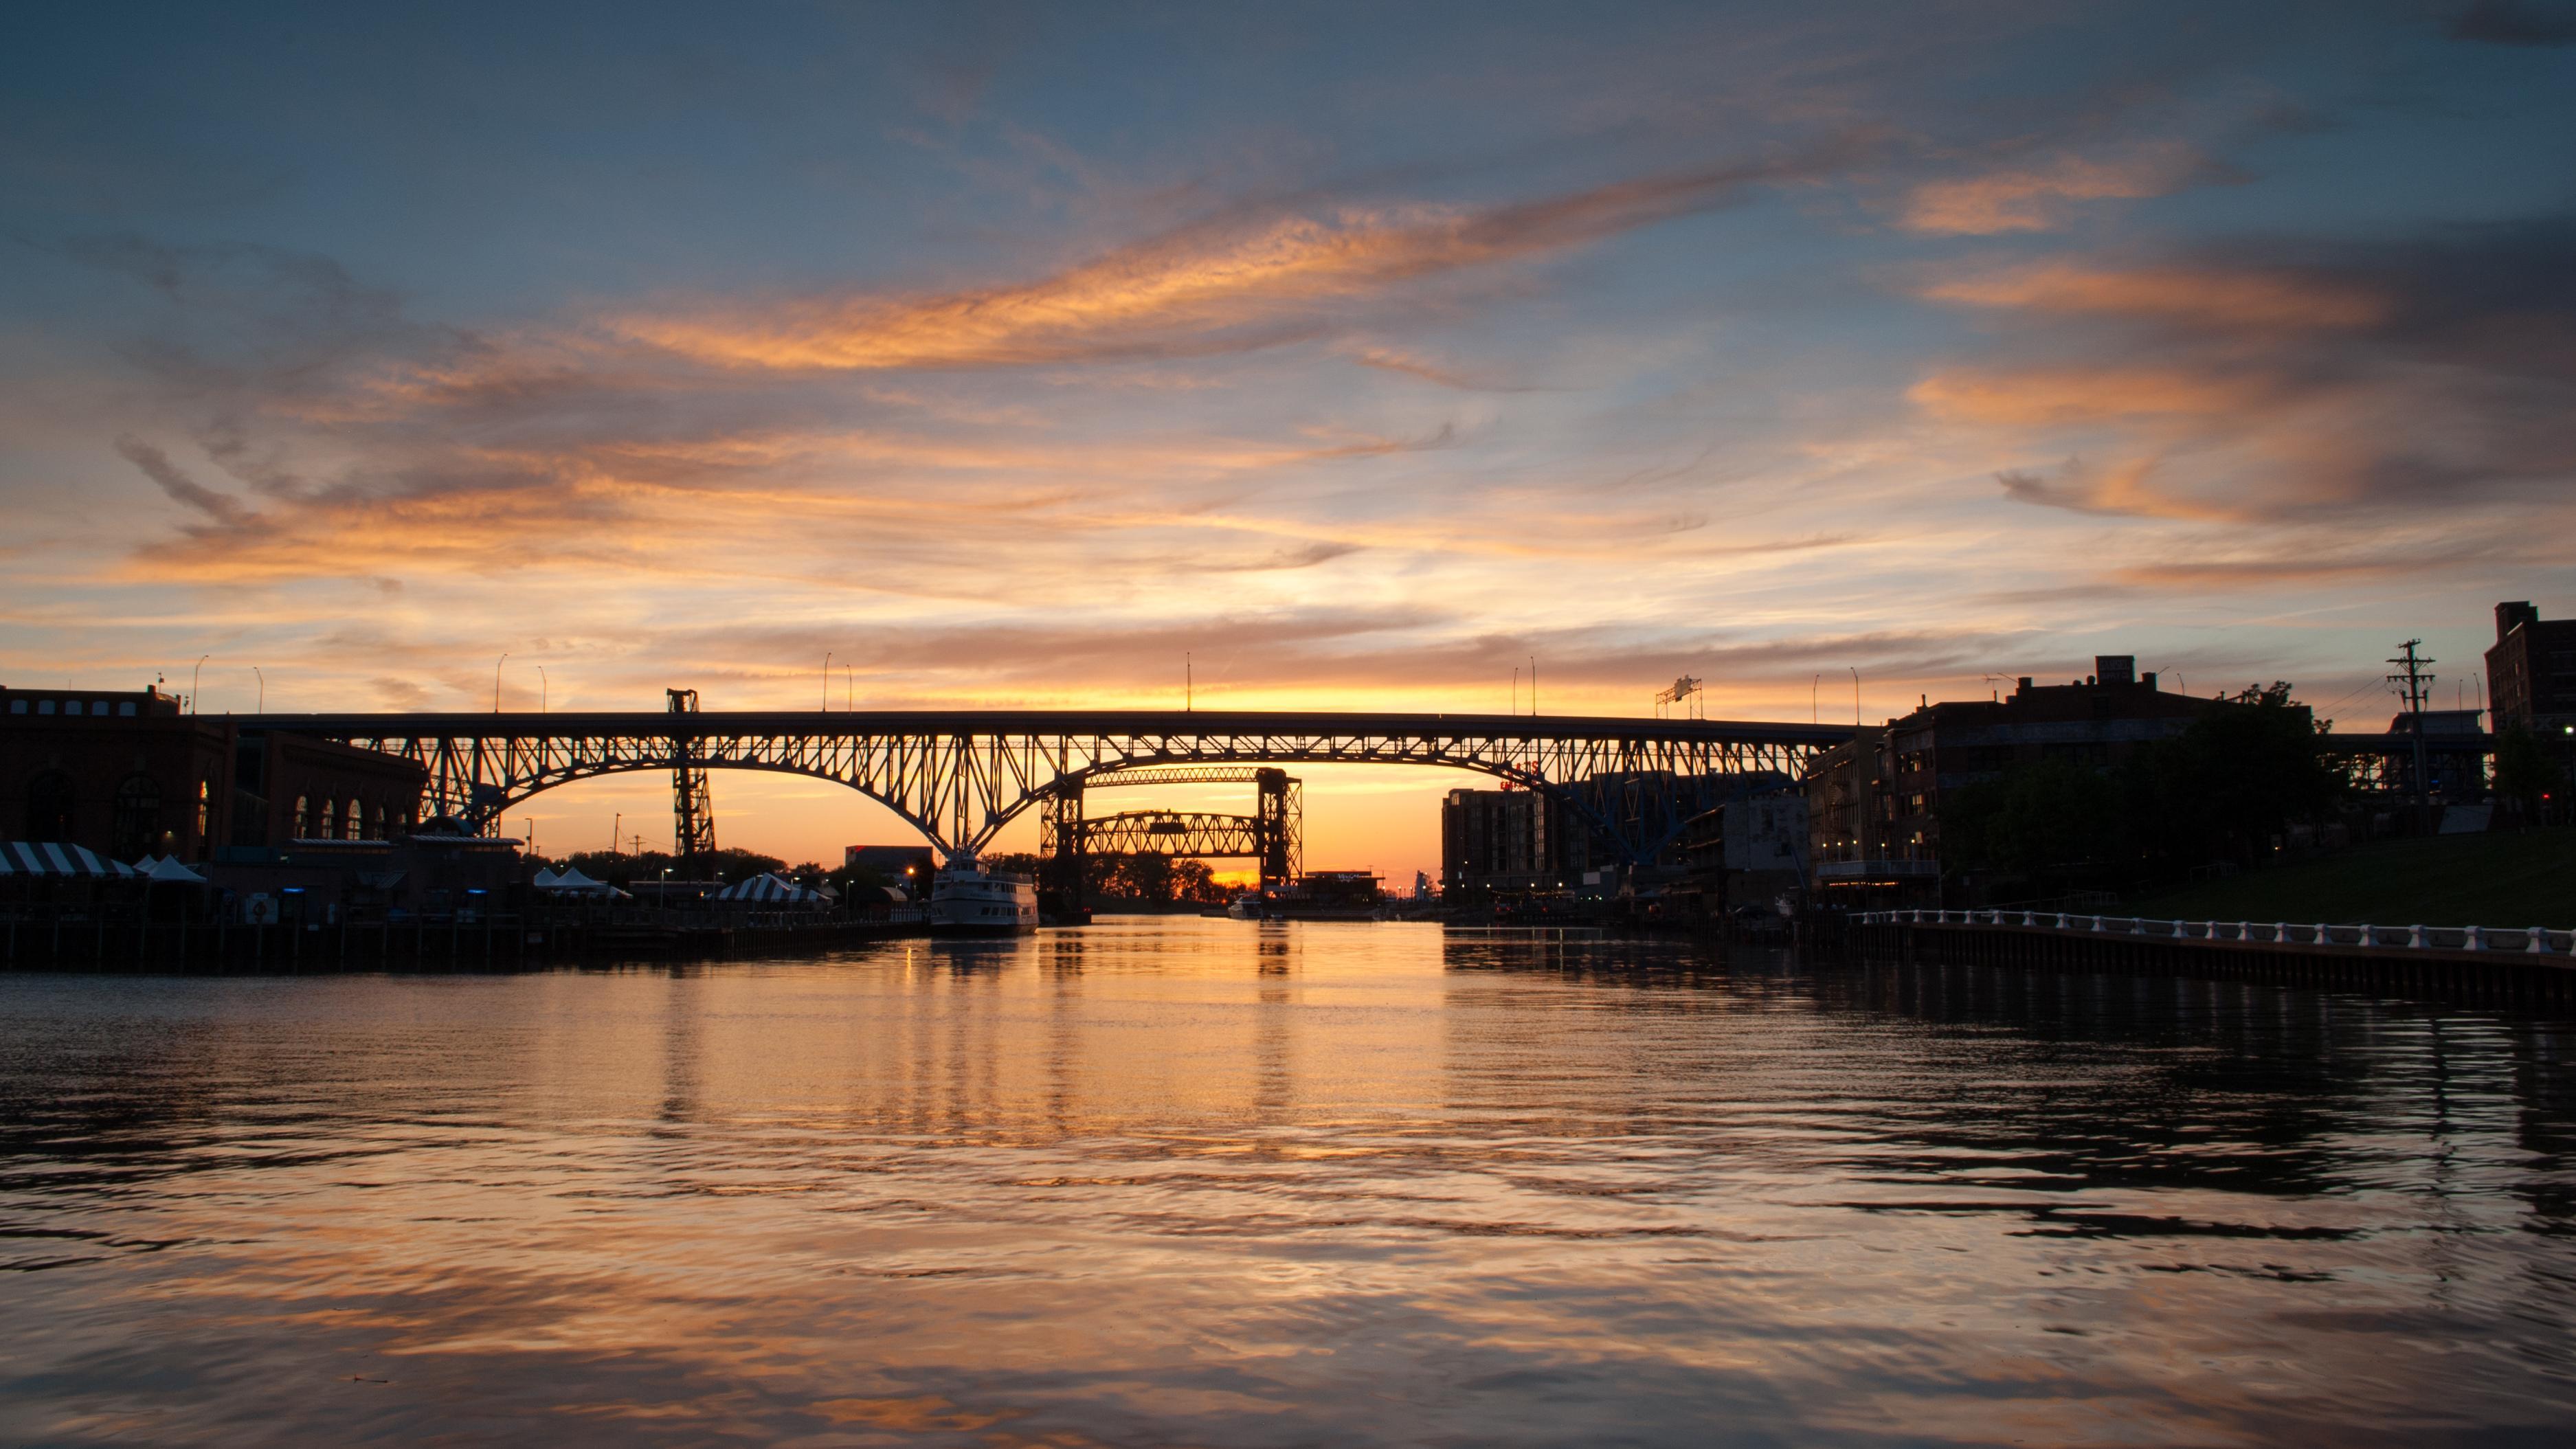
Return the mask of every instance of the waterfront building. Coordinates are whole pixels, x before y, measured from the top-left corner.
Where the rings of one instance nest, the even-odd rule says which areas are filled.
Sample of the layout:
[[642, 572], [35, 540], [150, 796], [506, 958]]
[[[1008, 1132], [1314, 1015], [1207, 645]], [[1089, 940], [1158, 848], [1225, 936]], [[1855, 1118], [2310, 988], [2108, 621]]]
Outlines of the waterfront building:
[[1809, 800], [1802, 788], [1784, 777], [1770, 776], [1768, 786], [1758, 786], [1689, 822], [1679, 849], [1685, 878], [1667, 887], [1666, 895], [1696, 895], [1699, 915], [1748, 906], [1765, 907], [1800, 890], [1807, 882], [1812, 840]]
[[2159, 690], [2155, 673], [2136, 674], [2133, 656], [2096, 656], [2094, 674], [2064, 685], [2040, 685], [2022, 676], [2013, 695], [1990, 700], [1933, 702], [1888, 723], [1880, 740], [1876, 787], [1878, 819], [1876, 847], [1887, 860], [1915, 862], [1913, 869], [1938, 876], [1939, 818], [1943, 798], [1967, 786], [2040, 761], [2063, 761], [2094, 768], [2115, 767], [2144, 744], [2177, 736], [2221, 704]]
[[2543, 621], [2536, 607], [2528, 601], [2511, 601], [2495, 605], [2497, 641], [2484, 655], [2493, 723], [2498, 734], [2520, 728], [2543, 734], [2562, 734], [2576, 725], [2576, 619]]
[[1808, 884], [1813, 899], [1854, 909], [1917, 904], [1938, 881], [1937, 863], [1892, 852], [1887, 845], [1894, 819], [1880, 804], [1884, 795], [1885, 727], [1871, 726], [1856, 729], [1853, 739], [1822, 752], [1804, 779], [1808, 826]]
[[205, 862], [230, 849], [267, 850], [296, 841], [382, 840], [414, 826], [427, 772], [416, 763], [371, 751], [275, 731], [245, 731], [229, 717], [182, 714], [178, 700], [153, 688], [131, 692], [0, 687], [0, 832], [23, 840], [72, 842], [125, 862], [149, 853]]
[[1568, 882], [1557, 859], [1563, 812], [1552, 799], [1533, 791], [1460, 788], [1448, 792], [1441, 807], [1443, 892], [1453, 898], [1463, 893], [1560, 889]]

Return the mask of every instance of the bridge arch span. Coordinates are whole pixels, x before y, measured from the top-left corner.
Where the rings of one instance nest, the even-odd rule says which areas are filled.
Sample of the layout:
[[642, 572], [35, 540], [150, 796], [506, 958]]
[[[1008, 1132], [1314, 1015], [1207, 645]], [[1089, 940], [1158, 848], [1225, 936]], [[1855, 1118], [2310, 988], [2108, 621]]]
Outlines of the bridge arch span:
[[[531, 781], [498, 797], [488, 796], [491, 821], [497, 821], [511, 809], [537, 797], [563, 787], [626, 774], [669, 772], [672, 766], [667, 760], [608, 764]], [[899, 802], [849, 780], [792, 765], [750, 762], [698, 761], [698, 767], [800, 776], [844, 787], [880, 805], [920, 832], [935, 846], [940, 844], [935, 830]]]

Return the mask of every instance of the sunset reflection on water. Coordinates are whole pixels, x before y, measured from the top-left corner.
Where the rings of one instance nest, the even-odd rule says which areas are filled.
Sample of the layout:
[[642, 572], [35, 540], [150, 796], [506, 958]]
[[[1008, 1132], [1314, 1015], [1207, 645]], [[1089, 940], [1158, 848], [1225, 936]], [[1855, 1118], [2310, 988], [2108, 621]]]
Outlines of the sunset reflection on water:
[[503, 975], [272, 978], [0, 977], [1, 1440], [79, 1444], [479, 1439], [830, 1444], [2013, 1442], [2550, 1441], [2574, 1426], [2576, 1068], [2563, 1027], [2236, 985], [1819, 967], [1673, 945], [1444, 935], [1437, 927], [1131, 920], [992, 946], [900, 943], [829, 960]]

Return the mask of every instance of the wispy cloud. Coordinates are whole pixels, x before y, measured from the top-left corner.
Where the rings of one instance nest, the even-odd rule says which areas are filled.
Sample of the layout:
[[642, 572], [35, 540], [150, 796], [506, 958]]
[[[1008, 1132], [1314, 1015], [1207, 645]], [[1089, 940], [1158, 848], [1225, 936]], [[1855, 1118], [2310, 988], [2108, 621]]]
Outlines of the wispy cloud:
[[235, 498], [199, 484], [173, 463], [162, 450], [129, 435], [116, 440], [116, 451], [175, 501], [201, 513], [220, 525], [237, 528], [252, 521], [254, 515]]
[[1122, 358], [1174, 358], [1267, 347], [1316, 335], [1332, 325], [1331, 307], [1396, 287], [1570, 249], [1623, 232], [1742, 201], [1756, 187], [1815, 179], [1849, 163], [1859, 144], [1843, 143], [1789, 159], [1731, 163], [1628, 180], [1528, 202], [1484, 208], [1349, 208], [1183, 231], [1103, 255], [1034, 282], [914, 297], [811, 297], [747, 310], [734, 304], [606, 318], [607, 331], [699, 361], [791, 371], [1015, 367]]
[[2176, 141], [2135, 146], [2110, 155], [2061, 154], [2014, 163], [1968, 176], [1926, 181], [1911, 189], [1902, 215], [1903, 224], [1912, 231], [1950, 235], [1984, 235], [2051, 230], [2064, 223], [2074, 202], [2163, 196], [2215, 172], [2198, 150]]
[[2563, 506], [2576, 479], [2576, 444], [2553, 420], [2576, 408], [2576, 276], [2566, 266], [2576, 221], [2552, 216], [2512, 225], [2443, 230], [2412, 241], [2338, 246], [2288, 242], [2242, 245], [2125, 269], [2062, 263], [1965, 273], [1927, 287], [1928, 297], [1977, 309], [2006, 324], [1990, 360], [1943, 365], [1915, 383], [1908, 396], [1932, 419], [1991, 432], [2013, 446], [2075, 452], [2093, 460], [2042, 473], [2021, 464], [1998, 475], [2007, 497], [2056, 507], [2183, 518], [2317, 517], [2322, 511], [2360, 508], [2399, 515], [2517, 499]]

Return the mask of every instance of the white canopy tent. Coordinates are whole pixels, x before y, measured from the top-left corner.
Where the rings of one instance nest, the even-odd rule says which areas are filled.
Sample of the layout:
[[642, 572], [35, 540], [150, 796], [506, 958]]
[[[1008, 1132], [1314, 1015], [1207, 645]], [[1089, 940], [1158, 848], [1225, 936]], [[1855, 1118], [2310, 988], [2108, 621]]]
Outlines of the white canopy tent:
[[203, 885], [208, 884], [206, 877], [192, 869], [174, 855], [156, 858], [149, 856], [136, 863], [135, 869], [145, 880], [157, 883], [173, 883]]
[[542, 869], [533, 880], [534, 887], [551, 893], [590, 896], [613, 896], [623, 894], [616, 887], [589, 877], [577, 868], [568, 866], [561, 874]]

